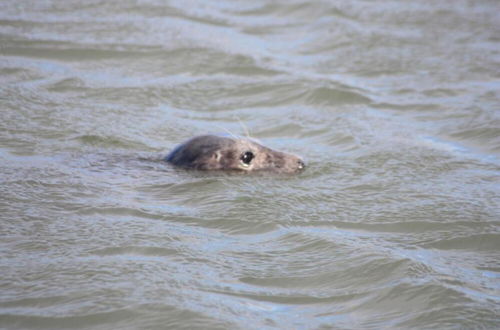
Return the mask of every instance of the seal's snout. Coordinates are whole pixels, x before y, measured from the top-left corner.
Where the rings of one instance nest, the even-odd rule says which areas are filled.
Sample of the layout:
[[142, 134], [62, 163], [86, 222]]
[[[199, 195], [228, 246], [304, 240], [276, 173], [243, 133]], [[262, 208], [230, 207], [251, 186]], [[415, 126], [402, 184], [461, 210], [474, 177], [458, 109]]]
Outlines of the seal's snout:
[[297, 162], [297, 166], [298, 170], [304, 170], [306, 166], [304, 161], [300, 159]]

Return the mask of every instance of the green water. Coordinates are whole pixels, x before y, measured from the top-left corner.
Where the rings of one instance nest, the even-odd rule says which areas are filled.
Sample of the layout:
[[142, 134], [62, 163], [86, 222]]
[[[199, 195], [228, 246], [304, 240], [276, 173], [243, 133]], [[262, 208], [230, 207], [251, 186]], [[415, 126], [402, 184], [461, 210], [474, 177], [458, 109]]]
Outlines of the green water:
[[[222, 328], [262, 329], [499, 328], [500, 322], [500, 4], [496, 1], [260, 1], [0, 1], [0, 329], [111, 329]], [[305, 172], [293, 176], [212, 174], [178, 170], [158, 160], [186, 138], [205, 133], [245, 134], [244, 127], [265, 145], [302, 156], [308, 165]]]

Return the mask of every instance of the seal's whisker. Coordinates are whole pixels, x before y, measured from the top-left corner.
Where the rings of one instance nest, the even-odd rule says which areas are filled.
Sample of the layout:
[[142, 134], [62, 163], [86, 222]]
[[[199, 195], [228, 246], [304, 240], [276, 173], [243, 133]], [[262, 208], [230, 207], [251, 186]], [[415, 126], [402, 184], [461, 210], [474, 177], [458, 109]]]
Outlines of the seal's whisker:
[[249, 131], [247, 127], [241, 120], [238, 116], [236, 117], [245, 134], [245, 135], [248, 139], [252, 139], [252, 138]]
[[230, 137], [231, 138], [235, 140], [237, 140], [240, 138], [234, 134], [226, 128], [218, 125], [214, 125], [219, 129], [224, 130]]

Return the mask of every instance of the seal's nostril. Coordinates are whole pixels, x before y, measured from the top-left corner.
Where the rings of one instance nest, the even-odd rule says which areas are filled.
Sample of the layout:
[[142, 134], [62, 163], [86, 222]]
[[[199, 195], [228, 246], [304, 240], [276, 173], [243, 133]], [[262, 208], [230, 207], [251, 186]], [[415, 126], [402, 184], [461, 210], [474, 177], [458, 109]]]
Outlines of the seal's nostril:
[[302, 170], [303, 169], [305, 168], [305, 164], [304, 161], [300, 160], [297, 161], [298, 167], [298, 168]]

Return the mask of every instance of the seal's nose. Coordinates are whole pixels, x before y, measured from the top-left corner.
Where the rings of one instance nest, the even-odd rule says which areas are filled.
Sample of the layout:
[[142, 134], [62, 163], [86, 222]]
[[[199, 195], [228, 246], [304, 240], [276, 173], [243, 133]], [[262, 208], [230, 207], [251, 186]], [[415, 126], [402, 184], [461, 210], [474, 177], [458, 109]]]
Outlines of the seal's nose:
[[305, 164], [303, 160], [299, 159], [297, 162], [297, 166], [299, 170], [303, 170], [305, 168]]

